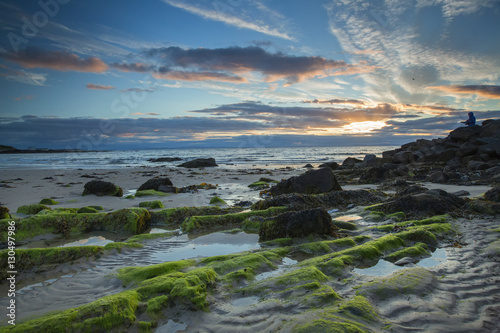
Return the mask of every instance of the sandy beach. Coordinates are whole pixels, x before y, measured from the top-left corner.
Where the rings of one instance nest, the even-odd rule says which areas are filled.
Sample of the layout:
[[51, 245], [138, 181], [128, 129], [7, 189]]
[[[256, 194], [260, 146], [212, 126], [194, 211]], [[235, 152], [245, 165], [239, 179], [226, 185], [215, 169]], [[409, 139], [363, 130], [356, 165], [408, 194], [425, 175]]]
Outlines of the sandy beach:
[[[52, 315], [68, 309], [87, 306], [100, 299], [135, 291], [138, 284], [125, 284], [119, 274], [123, 267], [150, 267], [189, 258], [196, 258], [182, 274], [205, 267], [213, 267], [218, 277], [207, 285], [206, 305], [198, 307], [183, 299], [161, 308], [159, 315], [136, 309], [133, 322], [103, 331], [143, 331], [142, 325], [152, 332], [315, 332], [319, 329], [339, 329], [368, 332], [499, 332], [500, 323], [499, 218], [490, 215], [447, 218], [441, 222], [450, 224], [453, 233], [436, 234], [439, 240], [426, 264], [418, 261], [400, 267], [384, 260], [379, 254], [376, 260], [357, 260], [329, 274], [324, 264], [307, 265], [309, 261], [345, 250], [388, 236], [375, 228], [382, 223], [371, 220], [361, 205], [348, 209], [330, 210], [333, 220], [348, 221], [356, 226], [355, 230], [343, 230], [353, 241], [351, 245], [337, 245], [322, 237], [290, 241], [285, 246], [259, 242], [258, 234], [242, 232], [241, 228], [230, 233], [220, 231], [196, 233], [165, 233], [164, 237], [142, 240], [142, 248], [125, 248], [52, 265], [36, 265], [17, 274], [17, 323]], [[105, 213], [133, 207], [146, 200], [160, 200], [166, 208], [210, 206], [210, 199], [217, 195], [230, 206], [243, 201], [259, 202], [259, 192], [247, 186], [263, 177], [280, 180], [305, 173], [303, 168], [271, 170], [253, 169], [246, 170], [215, 168], [192, 169], [149, 167], [95, 170], [2, 170], [1, 204], [9, 208], [13, 218], [25, 218], [25, 214], [15, 214], [19, 206], [39, 203], [42, 198], [50, 198], [59, 202], [50, 208], [79, 208], [89, 206], [102, 206]], [[95, 231], [63, 237], [56, 235], [44, 235], [23, 241], [19, 248], [58, 246], [80, 240], [102, 246], [111, 241], [125, 241], [133, 235]], [[215, 189], [201, 189], [196, 192], [128, 199], [147, 179], [167, 176], [175, 186], [180, 187], [204, 183], [217, 185]], [[255, 266], [243, 263], [233, 271], [210, 265], [208, 259], [234, 253], [253, 255], [264, 253], [267, 259]], [[82, 195], [84, 184], [94, 179], [112, 182], [123, 189], [123, 197]], [[453, 193], [463, 189], [470, 193], [465, 197], [474, 199], [490, 189], [489, 185], [466, 186], [420, 183], [430, 189], [437, 188]], [[377, 189], [377, 185], [341, 185], [344, 191]], [[0, 303], [3, 309], [8, 305], [7, 284], [2, 281]], [[3, 317], [0, 331], [10, 331], [23, 326], [10, 326]], [[170, 228], [151, 226], [147, 232], [163, 232]], [[315, 248], [322, 242], [330, 242], [328, 250]], [[236, 272], [242, 276], [230, 280], [228, 276]], [[391, 218], [381, 224], [396, 223]], [[141, 299], [144, 308], [148, 299]]]

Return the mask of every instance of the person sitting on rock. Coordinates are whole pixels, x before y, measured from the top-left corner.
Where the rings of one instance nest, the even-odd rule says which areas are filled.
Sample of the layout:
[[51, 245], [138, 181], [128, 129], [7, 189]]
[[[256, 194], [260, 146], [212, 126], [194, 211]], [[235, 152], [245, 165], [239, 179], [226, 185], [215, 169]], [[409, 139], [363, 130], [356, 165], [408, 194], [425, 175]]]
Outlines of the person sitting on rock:
[[463, 123], [468, 126], [474, 126], [476, 121], [476, 119], [473, 113], [474, 112], [469, 112], [468, 114], [469, 118], [465, 121], [461, 123]]

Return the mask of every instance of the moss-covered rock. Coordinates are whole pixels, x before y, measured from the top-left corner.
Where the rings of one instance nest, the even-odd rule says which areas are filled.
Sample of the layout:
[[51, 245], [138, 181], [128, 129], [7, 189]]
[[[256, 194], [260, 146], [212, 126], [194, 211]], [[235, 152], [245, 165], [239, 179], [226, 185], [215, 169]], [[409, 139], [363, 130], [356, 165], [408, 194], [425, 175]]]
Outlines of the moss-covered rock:
[[182, 261], [167, 262], [159, 264], [142, 267], [126, 267], [119, 270], [117, 277], [123, 281], [124, 285], [128, 285], [132, 283], [136, 283], [137, 284], [145, 280], [153, 278], [162, 275], [180, 271], [180, 270], [194, 265], [196, 261], [192, 260], [180, 260]]
[[235, 207], [222, 208], [217, 206], [207, 206], [203, 207], [185, 207], [169, 208], [158, 211], [152, 212], [151, 211], [152, 223], [155, 224], [170, 226], [178, 226], [188, 218], [194, 216], [221, 215], [238, 212], [244, 209], [243, 208]]
[[10, 219], [11, 217], [10, 213], [8, 208], [4, 206], [0, 206], [0, 219]]
[[50, 198], [46, 198], [42, 199], [39, 203], [39, 204], [44, 205], [56, 205], [60, 202], [58, 202]]
[[341, 305], [338, 312], [343, 313], [352, 318], [355, 319], [361, 318], [367, 321], [376, 321], [379, 317], [377, 313], [374, 308], [368, 300], [368, 299], [362, 296], [355, 296], [354, 298]]
[[395, 262], [403, 258], [408, 257], [418, 259], [430, 256], [430, 252], [428, 248], [427, 244], [418, 242], [413, 246], [402, 249], [387, 255], [384, 259], [391, 262]]
[[227, 203], [222, 199], [216, 196], [214, 197], [212, 197], [209, 203], [213, 205], [220, 206], [227, 205]]
[[83, 207], [79, 209], [78, 209], [77, 213], [89, 213], [91, 214], [98, 213], [100, 212], [96, 209], [91, 207]]
[[18, 207], [17, 212], [18, 213], [26, 214], [29, 215], [33, 215], [38, 213], [43, 210], [51, 210], [51, 208], [41, 204], [33, 204], [31, 205], [25, 205]]
[[139, 203], [139, 207], [147, 207], [153, 209], [165, 208], [162, 202], [158, 200], [153, 200], [155, 201], [147, 201]]
[[209, 231], [237, 228], [241, 228], [244, 220], [252, 216], [273, 217], [287, 210], [283, 207], [276, 207], [261, 211], [254, 211], [230, 214], [220, 215], [194, 216], [188, 218], [181, 224], [181, 228], [184, 232], [203, 231], [211, 230]]
[[121, 197], [123, 196], [123, 192], [122, 188], [112, 183], [98, 180], [94, 180], [87, 182], [84, 186], [84, 190], [81, 196], [91, 195], [91, 194], [99, 196], [114, 196]]
[[334, 220], [333, 219], [332, 224], [340, 229], [351, 230], [356, 230], [357, 228], [357, 227], [354, 223], [345, 221]]
[[154, 196], [168, 196], [171, 194], [163, 192], [151, 189], [149, 190], [145, 190], [137, 191], [135, 195], [135, 197]]

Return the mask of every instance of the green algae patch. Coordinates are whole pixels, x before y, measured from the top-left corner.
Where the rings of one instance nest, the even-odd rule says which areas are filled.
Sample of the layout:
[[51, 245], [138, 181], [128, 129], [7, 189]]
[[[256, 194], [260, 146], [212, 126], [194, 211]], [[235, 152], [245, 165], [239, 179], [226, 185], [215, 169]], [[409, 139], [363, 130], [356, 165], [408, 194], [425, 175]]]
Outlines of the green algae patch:
[[223, 208], [216, 206], [207, 206], [205, 207], [185, 207], [169, 208], [154, 212], [151, 212], [152, 223], [170, 226], [178, 226], [188, 218], [194, 216], [221, 215], [238, 212], [244, 209], [242, 208], [232, 208]]
[[428, 248], [427, 244], [418, 242], [420, 243], [418, 243], [411, 247], [407, 247], [398, 251], [392, 253], [383, 258], [386, 260], [392, 262], [396, 262], [396, 261], [405, 257], [420, 258], [422, 258], [430, 256], [431, 254]]
[[6, 331], [11, 332], [31, 332], [35, 333], [44, 332], [97, 332], [110, 331], [116, 329], [125, 330], [134, 324], [136, 318], [135, 313], [139, 304], [138, 299], [137, 291], [127, 291], [114, 295], [106, 296], [88, 304], [77, 308], [70, 309], [36, 319], [27, 321], [8, 328]]
[[39, 204], [44, 205], [56, 205], [60, 202], [58, 202], [50, 198], [46, 198], [42, 199], [39, 203]]
[[372, 297], [380, 299], [387, 299], [399, 294], [413, 294], [422, 295], [426, 293], [430, 293], [434, 287], [438, 282], [434, 275], [429, 271], [423, 268], [411, 268], [398, 271], [387, 277], [380, 278], [373, 282], [363, 284], [357, 288], [357, 295], [369, 295]]
[[[81, 258], [85, 258], [94, 257], [103, 253], [103, 247], [99, 246], [82, 246], [78, 247], [64, 247], [44, 248], [22, 249], [17, 248], [15, 252], [16, 264], [16, 269], [20, 270], [47, 265], [59, 264], [71, 262]], [[8, 255], [8, 250], [2, 250], [0, 253], [0, 263], [3, 267], [7, 267]]]
[[406, 219], [406, 214], [403, 212], [397, 212], [390, 214], [386, 215], [387, 218], [392, 219], [396, 221], [401, 221], [405, 219]]
[[146, 190], [138, 191], [135, 193], [135, 197], [154, 196], [168, 196], [171, 194], [163, 192], [151, 189], [150, 190]]
[[105, 250], [109, 250], [116, 249], [119, 253], [124, 248], [132, 248], [130, 249], [139, 248], [143, 248], [143, 245], [139, 243], [135, 242], [113, 242], [105, 245], [104, 248]]
[[365, 215], [364, 219], [369, 221], [378, 222], [384, 219], [385, 217], [385, 213], [378, 211], [370, 211], [370, 212], [366, 217]]
[[139, 331], [139, 333], [151, 333], [153, 328], [157, 327], [157, 323], [156, 322], [152, 322], [138, 321], [137, 324]]
[[410, 230], [397, 233], [397, 236], [404, 240], [406, 243], [421, 242], [426, 244], [432, 247], [436, 247], [438, 242], [436, 237], [434, 234], [422, 227], [415, 227]]
[[18, 207], [17, 212], [18, 213], [26, 214], [29, 215], [33, 215], [38, 213], [43, 210], [51, 210], [51, 208], [46, 206], [42, 204], [34, 204], [30, 205], [25, 205]]
[[269, 183], [265, 181], [257, 181], [249, 185], [248, 186], [248, 187], [254, 190], [262, 190], [268, 188], [269, 188]]
[[326, 242], [313, 242], [311, 243], [307, 243], [299, 245], [295, 248], [299, 251], [309, 254], [320, 254], [329, 253], [332, 251], [330, 247]]
[[147, 307], [146, 311], [149, 316], [153, 318], [157, 318], [161, 317], [161, 312], [164, 308], [168, 306], [168, 296], [164, 295], [163, 295], [152, 298], [150, 298], [147, 302]]
[[264, 252], [250, 253], [245, 253], [233, 254], [209, 257], [201, 260], [200, 265], [205, 265], [214, 269], [219, 274], [224, 274], [241, 269], [250, 269], [254, 271], [270, 268], [276, 268], [275, 262], [279, 261], [282, 257], [280, 255], [272, 251], [262, 251]]
[[214, 285], [218, 276], [212, 268], [202, 267], [190, 271], [186, 273], [178, 272], [160, 275], [143, 281], [136, 290], [142, 299], [149, 299], [153, 296], [159, 294], [165, 294], [168, 298], [169, 305], [174, 305], [181, 303], [193, 306], [194, 309], [208, 311], [208, 303], [206, 299], [209, 287]]
[[489, 229], [490, 232], [500, 232], [500, 227], [492, 229]]
[[348, 301], [344, 304], [340, 306], [338, 312], [342, 314], [345, 314], [350, 317], [354, 319], [358, 319], [360, 318], [367, 321], [377, 321], [379, 317], [373, 306], [371, 304], [365, 297], [361, 296], [355, 296], [353, 299]]
[[408, 227], [409, 230], [422, 229], [429, 231], [440, 236], [454, 233], [456, 232], [455, 230], [450, 223], [433, 223], [435, 224], [430, 224], [419, 226]]
[[[147, 209], [139, 208], [129, 208], [107, 213], [60, 213], [56, 212], [50, 213], [45, 212], [19, 220], [16, 224], [16, 240], [20, 241], [32, 238], [38, 235], [52, 233], [60, 234], [68, 236], [72, 233], [85, 233], [93, 231], [106, 231], [138, 234], [144, 232], [149, 226], [151, 215]], [[0, 230], [2, 236], [6, 235], [2, 232], [7, 230], [8, 224], [0, 220]]]
[[298, 283], [318, 281], [319, 282], [325, 282], [331, 279], [327, 276], [317, 268], [313, 266], [309, 266], [301, 268], [271, 279], [274, 284], [279, 285], [288, 285], [286, 286], [294, 285]]
[[91, 207], [83, 207], [79, 209], [78, 209], [77, 213], [88, 213], [93, 214], [98, 213], [100, 212], [96, 209]]
[[155, 201], [149, 201], [141, 202], [139, 203], [139, 207], [145, 207], [153, 209], [164, 208], [165, 208], [162, 202], [158, 200], [153, 200]]
[[361, 244], [367, 241], [371, 240], [371, 237], [367, 235], [360, 235], [353, 237], [353, 238], [356, 244]]
[[0, 206], [0, 219], [10, 219], [11, 217], [10, 212], [8, 208], [4, 206]]
[[143, 234], [135, 235], [126, 239], [125, 241], [126, 243], [133, 242], [138, 243], [142, 243], [146, 241], [155, 239], [162, 238], [170, 237], [176, 234], [175, 232], [163, 232], [161, 233]]
[[219, 206], [227, 205], [227, 203], [222, 199], [216, 196], [214, 197], [212, 197], [209, 203], [209, 204]]
[[185, 232], [202, 231], [207, 230], [212, 231], [216, 229], [242, 227], [243, 221], [252, 216], [270, 217], [278, 215], [286, 211], [286, 207], [273, 207], [265, 210], [257, 211], [253, 211], [238, 213], [221, 215], [201, 216], [193, 216], [185, 220], [181, 225], [181, 229]]
[[222, 278], [223, 281], [230, 284], [234, 282], [239, 282], [243, 279], [247, 281], [252, 281], [255, 277], [255, 271], [251, 268], [244, 268], [229, 273], [224, 275]]
[[336, 226], [340, 229], [352, 230], [356, 230], [357, 228], [357, 227], [354, 223], [343, 221], [334, 220], [333, 219], [332, 224]]
[[281, 247], [286, 246], [292, 245], [293, 243], [293, 238], [278, 238], [269, 241], [261, 242], [262, 245], [269, 246], [274, 246], [276, 245]]
[[133, 282], [137, 283], [151, 278], [170, 273], [179, 271], [180, 270], [194, 265], [196, 260], [181, 260], [179, 261], [168, 262], [142, 267], [127, 267], [119, 269], [117, 277], [126, 285], [127, 285]]

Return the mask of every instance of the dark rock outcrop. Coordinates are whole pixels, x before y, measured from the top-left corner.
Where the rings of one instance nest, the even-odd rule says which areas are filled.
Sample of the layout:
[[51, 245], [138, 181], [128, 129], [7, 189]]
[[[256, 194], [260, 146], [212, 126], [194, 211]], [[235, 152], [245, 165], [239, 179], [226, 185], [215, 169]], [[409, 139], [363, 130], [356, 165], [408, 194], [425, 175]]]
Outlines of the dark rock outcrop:
[[144, 183], [138, 188], [138, 191], [149, 190], [153, 189], [159, 191], [160, 186], [171, 186], [173, 185], [169, 178], [163, 177], [165, 178], [152, 178], [148, 180]]
[[163, 157], [159, 158], [154, 158], [148, 159], [149, 162], [153, 162], [157, 163], [162, 162], [170, 162], [181, 161], [182, 159], [183, 158], [173, 157]]
[[484, 198], [487, 200], [495, 202], [500, 202], [500, 187], [495, 187], [491, 189], [484, 194]]
[[180, 166], [178, 167], [193, 168], [211, 167], [215, 167], [218, 166], [214, 158], [209, 158], [203, 159], [205, 158], [199, 158], [201, 159], [197, 159], [190, 161], [188, 161], [177, 166]]
[[280, 238], [293, 238], [306, 237], [311, 234], [318, 235], [323, 235], [334, 236], [335, 232], [338, 228], [333, 225], [331, 217], [326, 210], [318, 208], [318, 209], [303, 210], [303, 211], [288, 212], [278, 215], [277, 217], [265, 220], [261, 225], [259, 229], [259, 241], [265, 241]]
[[82, 196], [93, 194], [99, 196], [112, 196], [123, 197], [123, 189], [118, 186], [110, 182], [103, 181], [99, 180], [94, 180], [87, 182], [84, 186], [84, 190]]
[[336, 162], [326, 162], [328, 163], [324, 163], [320, 165], [319, 164], [319, 168], [329, 167], [330, 168], [333, 170], [335, 170], [339, 168], [341, 166]]
[[342, 190], [335, 177], [331, 168], [322, 168], [318, 170], [311, 170], [302, 175], [293, 177], [282, 181], [270, 189], [271, 195], [276, 196], [283, 194], [296, 193], [316, 194], [334, 191], [338, 191]]

